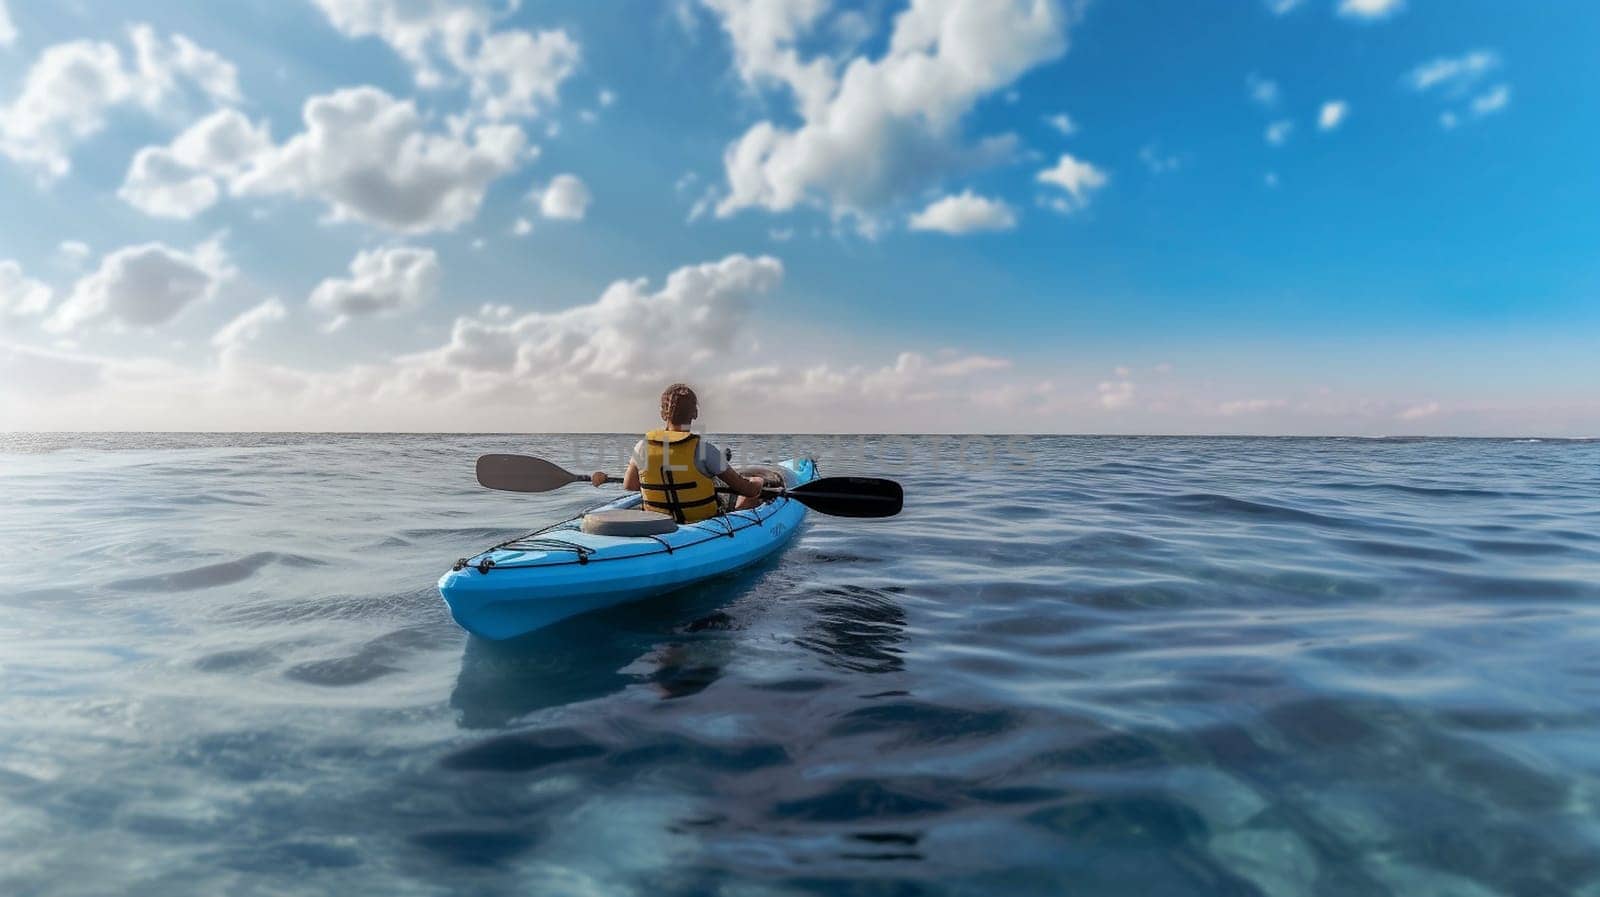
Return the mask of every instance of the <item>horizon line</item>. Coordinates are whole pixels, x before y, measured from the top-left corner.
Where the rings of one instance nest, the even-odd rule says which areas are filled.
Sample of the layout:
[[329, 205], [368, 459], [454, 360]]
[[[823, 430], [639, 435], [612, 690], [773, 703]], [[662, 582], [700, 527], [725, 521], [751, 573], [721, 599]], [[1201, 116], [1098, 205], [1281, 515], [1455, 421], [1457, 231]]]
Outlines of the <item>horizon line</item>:
[[[1193, 433], [1117, 432], [925, 431], [728, 431], [704, 431], [705, 435], [734, 436], [907, 437], [1033, 437], [1124, 438], [1308, 439], [1415, 440], [1529, 440], [1583, 442], [1600, 441], [1600, 436], [1555, 436], [1535, 434], [1508, 434], [1480, 435], [1408, 433], [1376, 435], [1341, 433], [1279, 433], [1271, 434], [1215, 432]], [[383, 436], [628, 436], [634, 431], [614, 430], [490, 431], [468, 430], [269, 430], [106, 429], [102, 430], [0, 430], [3, 436], [28, 435], [302, 435]]]

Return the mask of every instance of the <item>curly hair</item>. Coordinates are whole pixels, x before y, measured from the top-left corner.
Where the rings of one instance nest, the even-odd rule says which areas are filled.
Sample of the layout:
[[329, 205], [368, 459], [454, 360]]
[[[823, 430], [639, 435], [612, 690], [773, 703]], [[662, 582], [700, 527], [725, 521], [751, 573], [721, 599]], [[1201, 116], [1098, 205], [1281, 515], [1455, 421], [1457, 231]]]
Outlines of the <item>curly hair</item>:
[[693, 421], [698, 413], [698, 402], [696, 394], [689, 386], [683, 383], [674, 383], [665, 389], [660, 398], [661, 417], [669, 424], [686, 424]]

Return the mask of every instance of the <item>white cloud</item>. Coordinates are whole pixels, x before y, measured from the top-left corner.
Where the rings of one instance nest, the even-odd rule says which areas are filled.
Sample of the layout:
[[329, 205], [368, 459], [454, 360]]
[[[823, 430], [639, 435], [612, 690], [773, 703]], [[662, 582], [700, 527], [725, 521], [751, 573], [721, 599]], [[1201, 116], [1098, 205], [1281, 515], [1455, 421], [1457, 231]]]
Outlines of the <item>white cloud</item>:
[[797, 369], [772, 364], [732, 371], [711, 380], [716, 392], [754, 401], [775, 394], [785, 395], [791, 413], [800, 407], [825, 409], [826, 416], [836, 420], [842, 415], [881, 426], [886, 408], [920, 404], [943, 426], [950, 426], [949, 410], [956, 405], [971, 402], [997, 404], [1022, 392], [1008, 384], [977, 390], [973, 378], [1011, 368], [1010, 360], [942, 351], [934, 358], [917, 351], [900, 352], [891, 364], [836, 366], [823, 363]]
[[336, 29], [348, 37], [379, 37], [412, 65], [417, 82], [426, 87], [438, 87], [446, 77], [440, 66], [456, 67], [451, 57], [465, 57], [473, 39], [491, 26], [490, 10], [481, 3], [459, 3], [452, 0], [415, 0], [411, 2], [396, 0], [313, 0]]
[[482, 39], [477, 55], [462, 67], [470, 75], [472, 95], [487, 118], [529, 117], [558, 104], [560, 86], [575, 70], [580, 57], [579, 45], [563, 30], [551, 30], [534, 33], [520, 30], [495, 32]]
[[1349, 108], [1348, 103], [1342, 100], [1324, 102], [1319, 112], [1318, 123], [1319, 130], [1330, 131], [1339, 127], [1348, 114]]
[[223, 175], [230, 175], [242, 169], [261, 152], [272, 145], [266, 122], [254, 125], [241, 113], [232, 109], [221, 109], [196, 122], [175, 138], [168, 148], [177, 161], [194, 168]]
[[1397, 419], [1406, 421], [1419, 420], [1435, 416], [1442, 410], [1439, 402], [1428, 402], [1411, 406], [1402, 410], [1395, 415]]
[[1133, 382], [1126, 380], [1100, 382], [1097, 386], [1098, 402], [1103, 408], [1110, 409], [1125, 407], [1133, 401], [1137, 389]]
[[21, 93], [0, 114], [0, 150], [17, 163], [33, 166], [49, 177], [61, 177], [71, 169], [67, 155], [73, 144], [103, 128], [105, 109], [129, 99], [133, 92], [118, 49], [110, 43], [79, 41], [50, 47], [43, 52], [25, 76]]
[[1044, 117], [1045, 122], [1051, 127], [1064, 136], [1069, 136], [1076, 133], [1077, 129], [1076, 125], [1070, 117], [1064, 113], [1060, 113]]
[[0, 111], [0, 152], [46, 179], [58, 178], [70, 172], [70, 152], [76, 144], [102, 130], [109, 110], [132, 103], [151, 113], [168, 111], [174, 102], [192, 93], [216, 103], [238, 102], [240, 95], [233, 65], [181, 35], [163, 38], [147, 25], [133, 25], [128, 32], [134, 51], [131, 67], [125, 63], [123, 53], [111, 42], [80, 40], [46, 47], [23, 77], [21, 92]]
[[74, 240], [61, 241], [57, 248], [57, 256], [61, 264], [70, 269], [75, 270], [81, 267], [87, 260], [92, 252], [90, 248], [85, 242]]
[[1302, 5], [1303, 0], [1264, 0], [1268, 9], [1272, 14], [1281, 16], [1287, 14]]
[[802, 392], [811, 391], [819, 398], [856, 392], [865, 397], [882, 401], [921, 400], [934, 398], [939, 392], [941, 379], [967, 381], [976, 374], [1007, 369], [1011, 366], [1008, 360], [978, 355], [952, 357], [946, 360], [936, 361], [919, 352], [900, 352], [893, 365], [863, 372], [859, 370], [839, 371], [820, 366], [807, 371], [808, 384], [801, 387]]
[[255, 340], [267, 326], [284, 319], [287, 315], [287, 310], [282, 302], [274, 296], [242, 313], [218, 330], [211, 339], [212, 345], [223, 350], [235, 349]]
[[242, 99], [234, 65], [216, 53], [199, 46], [181, 33], [164, 40], [148, 25], [139, 24], [130, 27], [129, 36], [134, 46], [137, 77], [134, 85], [141, 101], [147, 108], [154, 109], [167, 99], [180, 93], [186, 86], [193, 87], [216, 104], [239, 103]]
[[1105, 173], [1090, 163], [1076, 159], [1072, 155], [1063, 153], [1053, 167], [1041, 171], [1036, 174], [1036, 181], [1056, 186], [1067, 192], [1067, 197], [1053, 197], [1046, 202], [1052, 208], [1065, 214], [1080, 210], [1088, 205], [1091, 193], [1105, 186], [1109, 179]]
[[452, 136], [425, 131], [423, 119], [412, 102], [396, 100], [375, 87], [363, 86], [314, 97], [306, 101], [303, 112], [306, 130], [274, 149], [258, 154], [230, 186], [239, 195], [287, 194], [326, 201], [335, 220], [360, 220], [407, 233], [450, 230], [475, 217], [489, 184], [514, 169], [525, 156], [525, 134], [512, 125], [480, 125], [468, 135]]
[[1419, 65], [1408, 74], [1406, 79], [1414, 90], [1425, 93], [1439, 87], [1447, 96], [1459, 96], [1470, 89], [1487, 74], [1500, 66], [1500, 58], [1495, 52], [1487, 50], [1475, 50], [1457, 57], [1439, 57]]
[[152, 216], [185, 219], [190, 218], [213, 205], [221, 190], [212, 178], [178, 162], [168, 150], [158, 147], [145, 147], [135, 155], [118, 195], [131, 205]]
[[528, 218], [518, 218], [514, 223], [512, 230], [513, 234], [517, 236], [525, 236], [531, 233], [533, 229], [533, 224]]
[[259, 156], [273, 147], [266, 124], [254, 125], [242, 114], [232, 109], [221, 109], [193, 124], [165, 147], [148, 146], [136, 153], [118, 195], [131, 205], [152, 216], [188, 219], [213, 205], [221, 195], [220, 179], [237, 176]]
[[725, 356], [743, 330], [752, 298], [778, 286], [784, 267], [775, 257], [734, 255], [720, 261], [681, 268], [671, 274], [662, 288], [651, 292], [645, 280], [614, 281], [594, 303], [551, 313], [536, 312], [509, 319], [501, 309], [489, 309], [476, 318], [457, 318], [448, 343], [439, 349], [407, 359], [407, 363], [459, 377], [475, 374], [497, 374], [531, 382], [582, 384], [586, 395], [615, 393], [645, 388], [707, 371], [712, 362]]
[[1246, 85], [1252, 100], [1260, 105], [1270, 108], [1278, 103], [1281, 95], [1280, 88], [1275, 81], [1262, 77], [1252, 72], [1246, 79]]
[[[71, 355], [0, 343], [0, 400], [10, 395], [54, 403], [59, 397], [87, 391], [101, 384], [104, 376], [104, 364], [97, 360], [80, 358]], [[75, 415], [81, 426], [84, 419], [81, 415]]]
[[1251, 399], [1233, 400], [1220, 403], [1217, 407], [1217, 412], [1224, 416], [1233, 416], [1249, 414], [1256, 414], [1285, 407], [1289, 404], [1283, 399]]
[[706, 0], [732, 40], [739, 75], [753, 88], [780, 87], [793, 97], [799, 124], [792, 127], [769, 120], [756, 123], [724, 151], [727, 191], [716, 208], [720, 217], [754, 206], [781, 213], [804, 203], [818, 203], [835, 216], [871, 220], [887, 205], [919, 192], [955, 170], [1009, 156], [1014, 150], [1015, 138], [990, 138], [969, 146], [963, 138], [961, 122], [979, 99], [1011, 84], [1025, 72], [1066, 52], [1066, 30], [1074, 14], [1055, 0], [945, 0], [915, 3], [896, 16], [882, 56], [835, 58], [822, 52], [805, 59], [798, 48], [828, 9], [825, 0], [776, 3], [763, 0]]
[[211, 300], [222, 283], [234, 274], [219, 239], [212, 239], [187, 253], [156, 242], [121, 248], [105, 256], [96, 271], [78, 280], [68, 298], [45, 323], [46, 329], [63, 333], [104, 318], [125, 326], [152, 327], [167, 323], [194, 302]]
[[1178, 170], [1182, 165], [1182, 160], [1179, 155], [1163, 154], [1156, 143], [1150, 143], [1141, 147], [1138, 154], [1140, 160], [1152, 174], [1165, 174]]
[[960, 194], [944, 196], [910, 217], [909, 225], [912, 230], [935, 231], [956, 235], [980, 231], [1010, 230], [1016, 226], [1016, 214], [1006, 202], [981, 196], [967, 190]]
[[360, 252], [351, 262], [349, 279], [329, 278], [321, 282], [310, 295], [309, 302], [312, 308], [335, 317], [329, 328], [338, 328], [352, 318], [379, 315], [390, 315], [417, 308], [429, 301], [437, 294], [440, 272], [435, 250], [409, 247], [392, 247]]
[[[92, 414], [100, 426], [206, 426], [239, 429], [281, 428], [406, 429], [489, 425], [484, 408], [505, 426], [507, 413], [534, 422], [613, 430], [642, 413], [647, 416], [662, 384], [679, 378], [702, 384], [712, 412], [729, 408], [742, 421], [771, 403], [751, 401], [723, 379], [735, 355], [749, 359], [754, 335], [749, 318], [758, 298], [779, 284], [784, 269], [775, 258], [738, 256], [678, 269], [657, 288], [642, 280], [615, 281], [591, 302], [554, 313], [520, 314], [508, 307], [489, 306], [456, 322], [438, 348], [387, 360], [313, 371], [271, 364], [238, 350], [250, 331], [267, 327], [277, 315], [269, 310], [250, 313], [203, 367], [186, 367], [158, 360], [122, 361], [25, 356], [15, 363], [0, 343], [0, 416], [40, 428]], [[42, 395], [31, 379], [10, 376], [13, 368], [48, 371], [56, 387], [74, 380], [80, 399], [68, 412]], [[546, 396], [537, 408], [508, 409], [503, 401], [482, 401], [510, 394]], [[963, 360], [943, 356], [929, 364], [931, 377]]]
[[700, 15], [697, 0], [671, 0], [669, 14], [685, 39], [691, 44], [698, 43], [700, 25]]
[[1510, 104], [1511, 92], [1509, 85], [1502, 83], [1481, 94], [1473, 99], [1471, 103], [1471, 109], [1474, 114], [1479, 117], [1490, 115], [1503, 110]]
[[617, 95], [612, 89], [602, 89], [598, 95], [598, 102], [601, 107], [610, 107], [617, 101]]
[[810, 101], [817, 104], [824, 103], [832, 86], [834, 65], [820, 58], [803, 63], [794, 45], [827, 10], [829, 0], [797, 0], [793, 2], [760, 2], [756, 0], [706, 0], [705, 5], [717, 15], [731, 40], [740, 74], [747, 83], [788, 84], [797, 94], [808, 91]]
[[1265, 141], [1273, 146], [1281, 146], [1286, 143], [1293, 131], [1294, 127], [1293, 120], [1283, 119], [1270, 123], [1264, 133]]
[[1500, 57], [1494, 51], [1479, 49], [1454, 57], [1439, 57], [1417, 66], [1404, 79], [1419, 93], [1435, 93], [1451, 106], [1439, 114], [1440, 125], [1447, 130], [1456, 128], [1466, 115], [1479, 119], [1506, 109], [1511, 99], [1511, 86], [1503, 82], [1466, 99], [1489, 74], [1501, 67]]
[[1404, 0], [1341, 0], [1338, 11], [1341, 16], [1369, 21], [1381, 20], [1398, 12], [1406, 6]]
[[967, 355], [954, 358], [934, 364], [931, 368], [933, 375], [945, 377], [962, 377], [984, 372], [1007, 370], [1012, 367], [1012, 362], [1008, 359], [979, 355]]
[[0, 0], [0, 47], [8, 47], [16, 41], [17, 33], [10, 17], [5, 0]]
[[538, 192], [537, 201], [541, 214], [546, 218], [562, 220], [582, 220], [593, 198], [587, 187], [581, 179], [571, 174], [561, 174], [554, 177], [544, 189]]
[[42, 282], [25, 276], [19, 263], [13, 260], [2, 260], [0, 264], [0, 325], [11, 319], [39, 316], [47, 310], [53, 294], [51, 288]]
[[715, 184], [707, 186], [693, 202], [686, 217], [686, 221], [692, 223], [702, 218], [713, 211], [721, 194], [719, 189]]
[[494, 29], [496, 10], [480, 0], [313, 0], [337, 30], [349, 37], [379, 37], [412, 65], [416, 82], [427, 89], [444, 86], [451, 75], [465, 76], [477, 113], [491, 120], [532, 116], [558, 104], [560, 87], [574, 73], [581, 58], [581, 48], [565, 30]]

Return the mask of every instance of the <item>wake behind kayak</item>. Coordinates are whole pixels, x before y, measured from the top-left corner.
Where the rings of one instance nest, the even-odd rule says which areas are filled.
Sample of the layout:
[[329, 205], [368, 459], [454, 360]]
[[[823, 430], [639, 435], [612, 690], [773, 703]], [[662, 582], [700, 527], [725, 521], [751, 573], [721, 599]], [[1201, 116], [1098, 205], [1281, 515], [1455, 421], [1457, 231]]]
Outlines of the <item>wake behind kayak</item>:
[[[496, 641], [522, 635], [575, 615], [663, 594], [752, 564], [787, 545], [807, 515], [804, 503], [781, 493], [755, 508], [724, 513], [700, 522], [680, 525], [668, 532], [645, 535], [612, 535], [583, 531], [583, 515], [500, 544], [460, 561], [440, 578], [438, 587], [456, 622], [471, 633]], [[816, 480], [816, 463], [811, 459], [792, 459], [768, 470], [782, 476], [785, 488], [794, 488]], [[634, 492], [595, 510], [612, 511], [637, 509], [643, 499]]]

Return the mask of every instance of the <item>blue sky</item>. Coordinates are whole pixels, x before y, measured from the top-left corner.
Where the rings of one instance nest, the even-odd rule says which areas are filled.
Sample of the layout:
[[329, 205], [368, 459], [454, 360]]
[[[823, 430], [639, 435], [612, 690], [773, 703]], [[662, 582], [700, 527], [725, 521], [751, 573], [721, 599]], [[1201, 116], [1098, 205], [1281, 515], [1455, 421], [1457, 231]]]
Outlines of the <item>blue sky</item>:
[[475, 430], [634, 430], [647, 425], [661, 384], [684, 378], [700, 387], [710, 430], [1600, 435], [1600, 179], [1593, 175], [1600, 89], [1592, 63], [1600, 6], [1454, 0], [1240, 0], [1218, 3], [1013, 0], [578, 3], [492, 0], [241, 0], [223, 4], [0, 1], [0, 409], [6, 428]]

